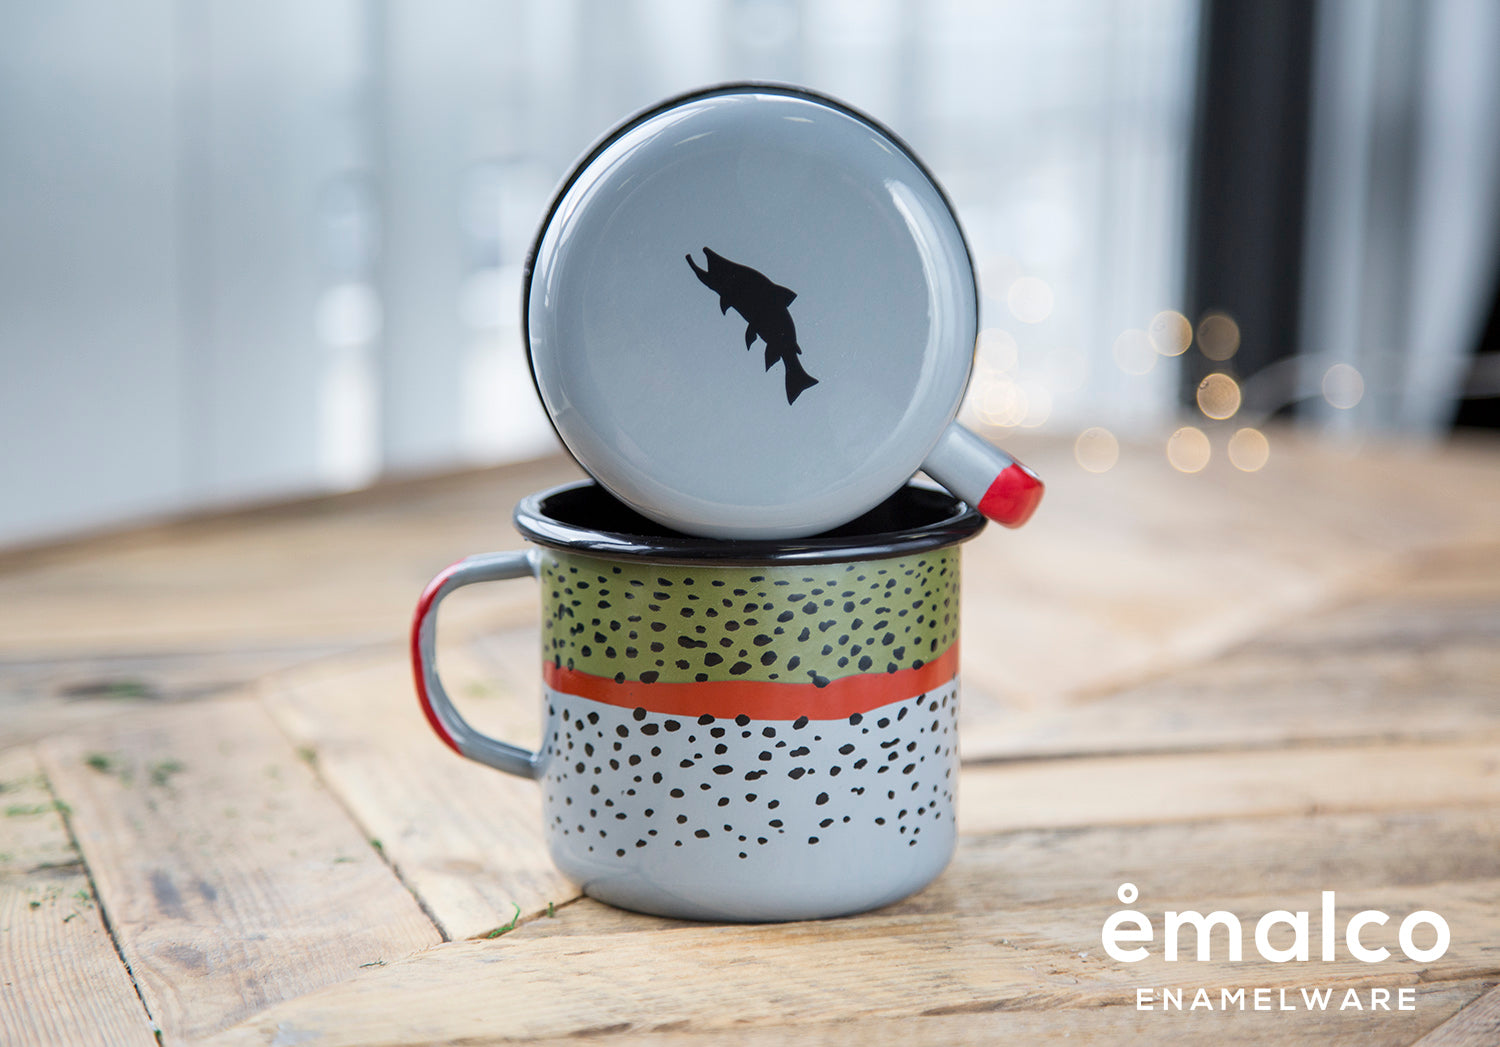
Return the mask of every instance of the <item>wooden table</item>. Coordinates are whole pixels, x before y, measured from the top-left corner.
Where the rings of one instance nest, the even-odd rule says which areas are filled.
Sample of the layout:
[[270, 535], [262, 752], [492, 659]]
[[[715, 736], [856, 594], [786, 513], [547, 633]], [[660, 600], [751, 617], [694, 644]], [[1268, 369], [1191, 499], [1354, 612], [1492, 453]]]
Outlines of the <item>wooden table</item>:
[[[553, 870], [542, 845], [536, 788], [452, 757], [425, 729], [412, 696], [403, 643], [409, 609], [429, 575], [462, 554], [517, 545], [508, 510], [519, 495], [576, 474], [561, 460], [392, 485], [364, 493], [168, 526], [0, 557], [0, 1043], [175, 1043], [352, 1045], [534, 1041], [596, 1045], [1031, 1043], [1500, 1044], [1500, 772], [1500, 444], [1341, 450], [1280, 433], [1264, 471], [1245, 475], [1219, 459], [1196, 476], [1172, 472], [1157, 445], [1127, 449], [1109, 473], [1084, 473], [1065, 442], [1016, 444], [1050, 480], [1049, 502], [1025, 531], [990, 530], [965, 549], [964, 742], [960, 848], [946, 875], [915, 898], [859, 918], [779, 926], [688, 925], [615, 911], [585, 898]], [[445, 612], [444, 672], [479, 725], [524, 742], [538, 733], [534, 593], [521, 583], [463, 591]], [[1338, 957], [1290, 963], [1267, 962], [1250, 941], [1253, 922], [1272, 909], [1319, 911], [1321, 890], [1337, 891], [1338, 925], [1363, 908], [1393, 916], [1365, 936], [1393, 949], [1382, 964]], [[1244, 960], [1162, 959], [1163, 912], [1225, 909], [1246, 921]], [[1104, 954], [1100, 932], [1128, 881], [1158, 934], [1147, 960], [1127, 965]], [[1439, 960], [1415, 963], [1396, 949], [1395, 923], [1419, 908], [1445, 917], [1452, 943]], [[1328, 1010], [1254, 1011], [1259, 988], [1334, 989]], [[1222, 987], [1249, 989], [1245, 1011], [1217, 1009]], [[1184, 1010], [1161, 1011], [1161, 988], [1185, 989]], [[1372, 1010], [1371, 988], [1390, 989], [1390, 1011]], [[1398, 987], [1413, 989], [1414, 1010], [1396, 1011]], [[1217, 1007], [1187, 1009], [1201, 986]], [[1364, 1009], [1336, 1009], [1353, 986]]]

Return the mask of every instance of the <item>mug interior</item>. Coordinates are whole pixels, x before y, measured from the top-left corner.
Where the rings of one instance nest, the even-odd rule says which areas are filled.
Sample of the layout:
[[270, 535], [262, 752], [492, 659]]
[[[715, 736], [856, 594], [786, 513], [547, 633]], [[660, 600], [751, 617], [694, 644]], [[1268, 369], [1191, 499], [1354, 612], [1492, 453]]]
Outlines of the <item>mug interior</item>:
[[779, 562], [816, 563], [901, 556], [965, 541], [984, 528], [985, 519], [974, 509], [945, 490], [909, 482], [884, 501], [856, 519], [831, 530], [805, 538], [772, 540], [707, 539], [677, 532], [632, 510], [595, 481], [582, 481], [528, 496], [515, 508], [515, 527], [527, 538], [542, 545], [603, 555], [667, 560], [676, 562], [765, 564]]

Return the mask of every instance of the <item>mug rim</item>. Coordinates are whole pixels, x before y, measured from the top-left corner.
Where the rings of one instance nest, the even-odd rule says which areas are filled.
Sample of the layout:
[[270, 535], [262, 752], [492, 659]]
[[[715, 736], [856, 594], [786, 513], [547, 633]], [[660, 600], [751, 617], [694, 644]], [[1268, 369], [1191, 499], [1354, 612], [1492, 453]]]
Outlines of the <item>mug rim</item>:
[[[988, 521], [975, 509], [942, 488], [909, 481], [862, 517], [822, 534], [790, 539], [729, 539], [692, 536], [678, 532], [642, 534], [623, 529], [593, 528], [554, 516], [556, 501], [594, 493], [614, 503], [621, 515], [639, 516], [596, 481], [588, 478], [530, 494], [517, 504], [512, 523], [527, 540], [550, 548], [611, 558], [708, 566], [743, 566], [787, 564], [815, 564], [893, 558], [956, 545], [976, 536]], [[859, 530], [860, 521], [903, 509], [927, 513], [933, 518], [906, 528]], [[641, 516], [641, 523], [660, 532], [662, 526]]]

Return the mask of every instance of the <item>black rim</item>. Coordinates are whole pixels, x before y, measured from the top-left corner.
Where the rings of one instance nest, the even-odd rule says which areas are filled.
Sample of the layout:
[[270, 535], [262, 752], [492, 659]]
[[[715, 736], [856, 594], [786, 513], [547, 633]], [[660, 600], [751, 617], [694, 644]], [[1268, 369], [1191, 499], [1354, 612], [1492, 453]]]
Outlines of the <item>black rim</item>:
[[594, 481], [579, 481], [528, 496], [515, 508], [515, 527], [529, 540], [548, 547], [609, 557], [724, 566], [826, 563], [898, 557], [955, 544], [975, 536], [986, 525], [983, 516], [944, 490], [908, 483], [881, 504], [855, 520], [820, 535], [786, 540], [731, 540], [695, 537], [672, 531], [636, 513]]
[[[978, 331], [979, 294], [972, 250], [948, 193], [932, 172], [905, 140], [877, 119], [834, 97], [799, 86], [770, 82], [734, 81], [697, 89], [666, 99], [630, 116], [597, 139], [567, 174], [554, 192], [525, 257], [520, 301], [522, 342], [534, 388], [545, 407], [537, 377], [529, 335], [529, 298], [536, 256], [559, 205], [583, 171], [605, 150], [621, 136], [660, 113], [698, 99], [728, 94], [770, 93], [805, 99], [825, 105], [863, 122], [888, 139], [911, 161], [935, 189], [955, 226], [964, 251], [975, 293], [974, 330]], [[572, 459], [588, 471], [568, 446], [549, 411], [544, 411], [559, 442]], [[977, 346], [971, 348], [970, 371]]]

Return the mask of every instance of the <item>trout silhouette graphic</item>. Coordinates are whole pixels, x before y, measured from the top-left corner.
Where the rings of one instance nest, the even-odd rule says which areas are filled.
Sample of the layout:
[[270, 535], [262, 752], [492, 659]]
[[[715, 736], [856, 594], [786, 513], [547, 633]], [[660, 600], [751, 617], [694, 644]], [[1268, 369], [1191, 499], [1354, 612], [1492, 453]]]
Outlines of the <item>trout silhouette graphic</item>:
[[755, 269], [729, 260], [704, 246], [707, 269], [697, 265], [690, 253], [684, 256], [700, 282], [719, 295], [719, 307], [724, 315], [731, 307], [746, 321], [745, 344], [748, 351], [758, 336], [765, 342], [765, 368], [768, 372], [778, 360], [784, 364], [786, 396], [789, 404], [793, 404], [801, 393], [819, 382], [804, 370], [798, 358], [801, 352], [796, 340], [795, 326], [788, 309], [797, 293], [775, 283]]

